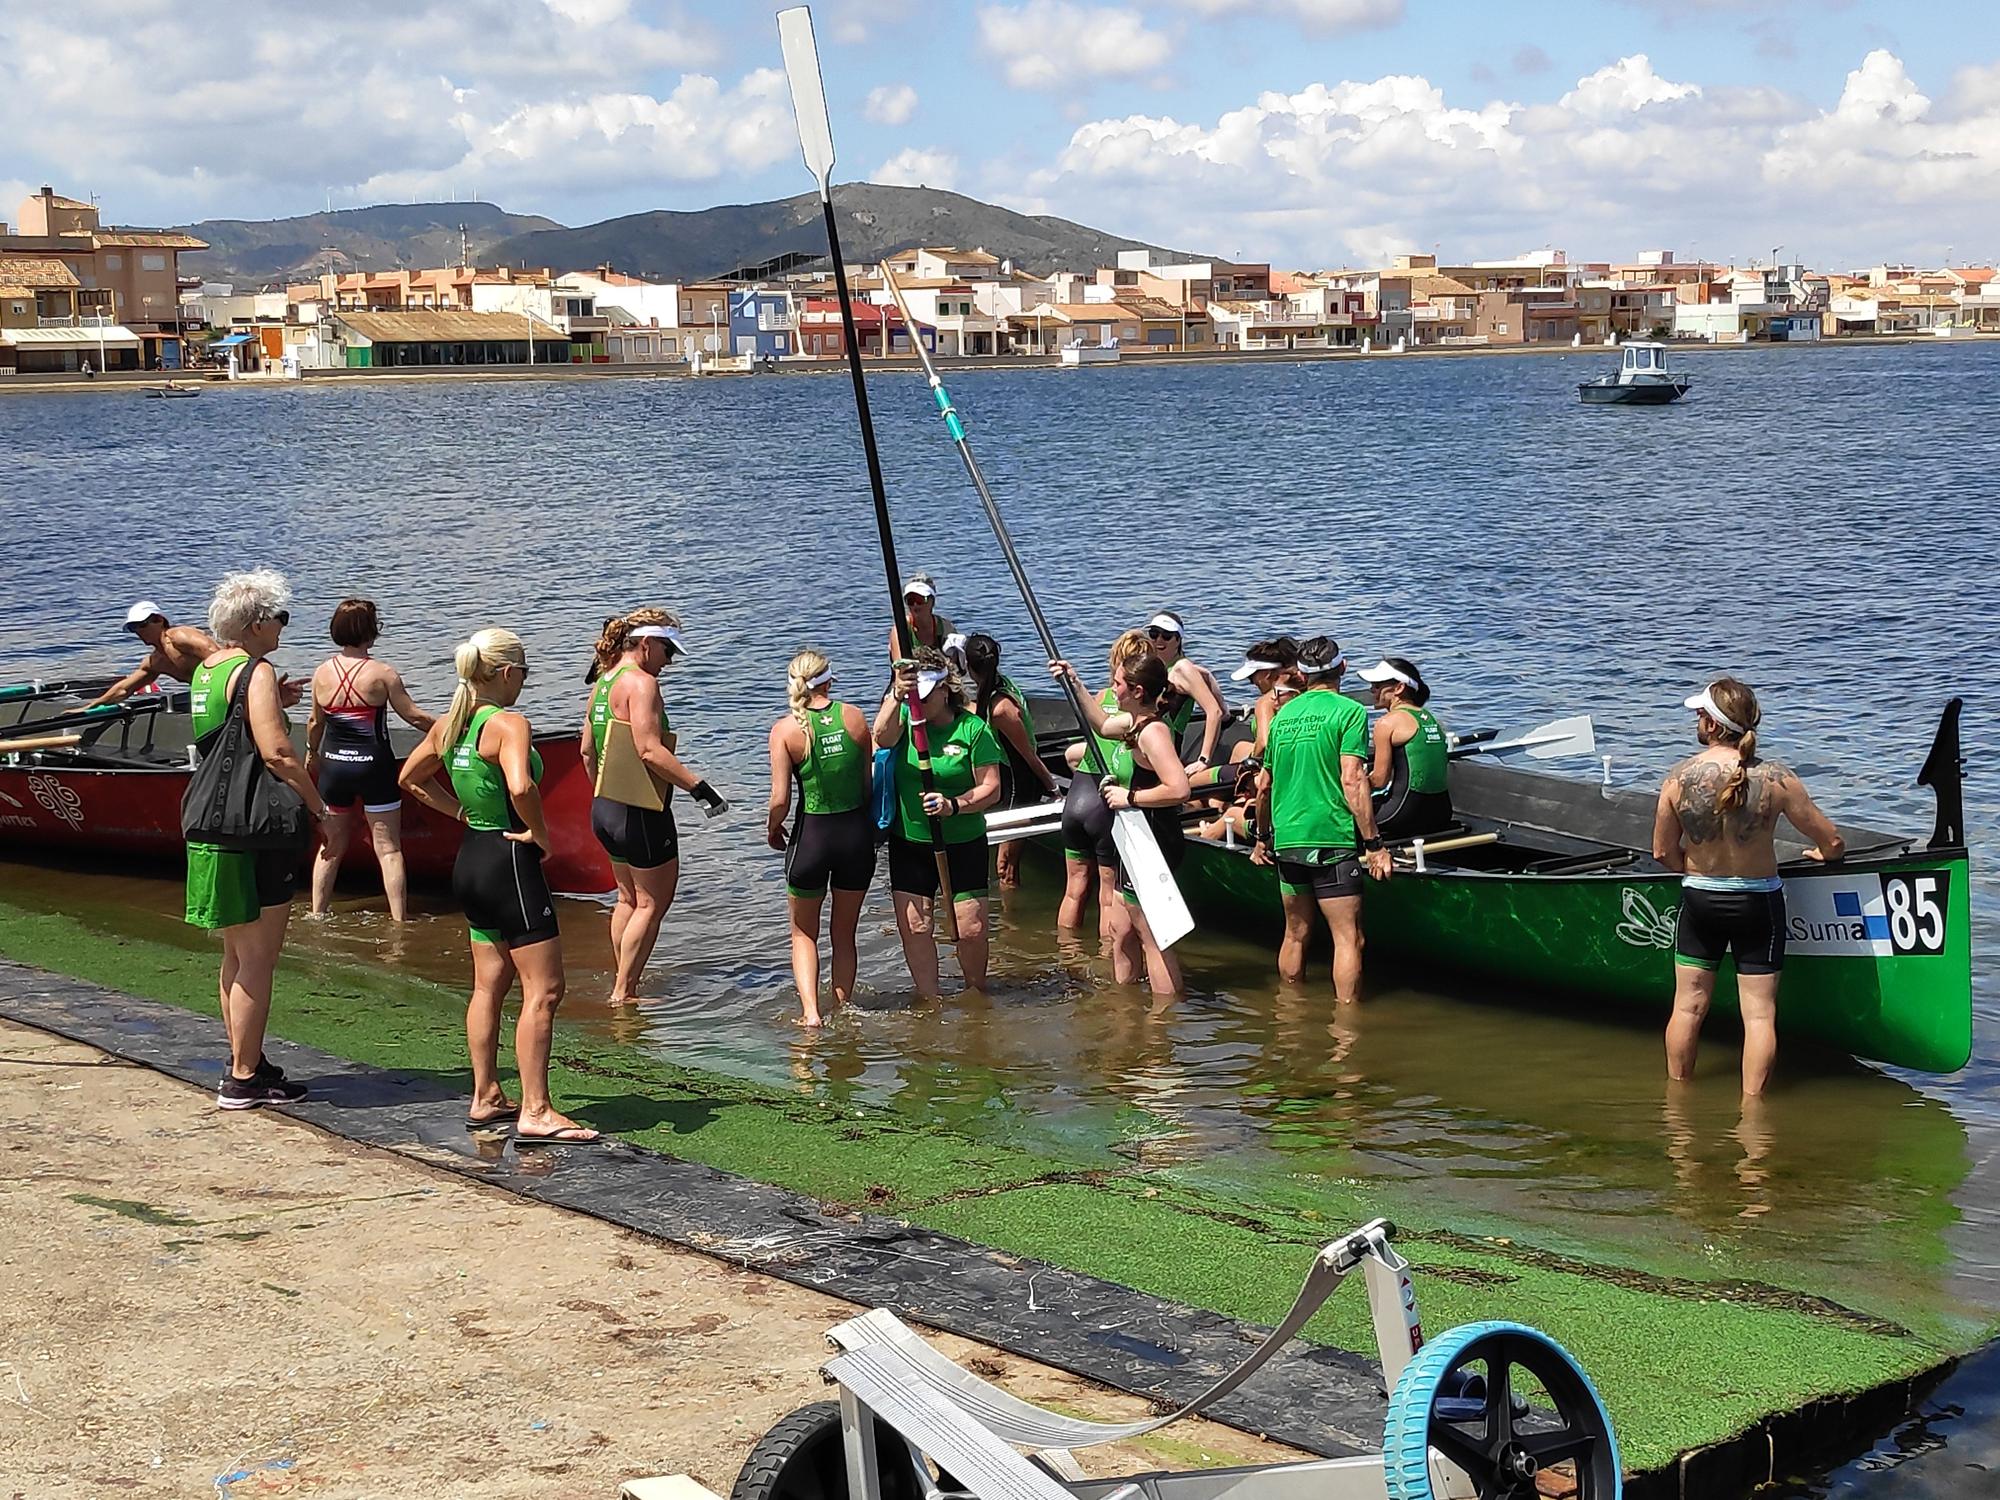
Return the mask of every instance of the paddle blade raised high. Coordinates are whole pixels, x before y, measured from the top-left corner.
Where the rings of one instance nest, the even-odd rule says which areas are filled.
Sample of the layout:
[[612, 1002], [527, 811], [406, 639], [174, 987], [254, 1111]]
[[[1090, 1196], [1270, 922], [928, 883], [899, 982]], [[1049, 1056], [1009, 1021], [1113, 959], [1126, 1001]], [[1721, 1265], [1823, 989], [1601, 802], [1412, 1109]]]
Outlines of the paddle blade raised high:
[[830, 174], [836, 159], [809, 7], [801, 6], [778, 12], [777, 24], [803, 155], [824, 196], [830, 192]]

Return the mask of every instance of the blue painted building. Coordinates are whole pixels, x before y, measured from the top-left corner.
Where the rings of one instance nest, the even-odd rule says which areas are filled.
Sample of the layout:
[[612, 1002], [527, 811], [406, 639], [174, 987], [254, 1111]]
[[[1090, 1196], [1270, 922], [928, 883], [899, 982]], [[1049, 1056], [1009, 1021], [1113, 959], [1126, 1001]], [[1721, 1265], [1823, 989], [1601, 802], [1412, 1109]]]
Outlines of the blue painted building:
[[730, 353], [758, 358], [785, 358], [797, 352], [796, 320], [789, 291], [760, 286], [731, 289], [728, 295]]

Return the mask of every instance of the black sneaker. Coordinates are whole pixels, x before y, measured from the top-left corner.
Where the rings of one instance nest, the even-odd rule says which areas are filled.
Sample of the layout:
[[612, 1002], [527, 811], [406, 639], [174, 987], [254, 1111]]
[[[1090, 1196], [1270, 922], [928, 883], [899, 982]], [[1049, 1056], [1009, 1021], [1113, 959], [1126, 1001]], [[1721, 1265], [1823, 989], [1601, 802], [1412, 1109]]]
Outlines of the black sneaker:
[[260, 1052], [260, 1059], [253, 1070], [252, 1079], [263, 1082], [284, 1082], [286, 1078], [285, 1071]]
[[305, 1085], [278, 1077], [252, 1075], [249, 1079], [241, 1079], [226, 1073], [218, 1085], [217, 1105], [224, 1110], [250, 1109], [268, 1104], [281, 1104], [295, 1102], [305, 1097], [308, 1091]]

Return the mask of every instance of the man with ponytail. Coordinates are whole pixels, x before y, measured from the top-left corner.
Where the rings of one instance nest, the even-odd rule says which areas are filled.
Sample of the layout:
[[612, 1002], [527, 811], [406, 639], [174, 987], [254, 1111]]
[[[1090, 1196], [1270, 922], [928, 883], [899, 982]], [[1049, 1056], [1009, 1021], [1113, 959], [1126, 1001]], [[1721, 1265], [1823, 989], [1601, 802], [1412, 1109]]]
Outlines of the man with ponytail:
[[[771, 779], [766, 836], [771, 849], [784, 851], [792, 964], [806, 1027], [822, 1025], [818, 942], [821, 914], [829, 886], [833, 894], [830, 1012], [846, 1004], [853, 992], [858, 966], [856, 935], [859, 914], [876, 866], [874, 827], [869, 814], [872, 760], [869, 725], [860, 708], [834, 698], [834, 669], [824, 653], [808, 648], [794, 655], [787, 669], [788, 712], [773, 724], [768, 739]], [[788, 834], [785, 827], [797, 783], [799, 813]]]
[[1675, 939], [1676, 1005], [1665, 1036], [1669, 1078], [1682, 1082], [1693, 1076], [1701, 1026], [1710, 1007], [1722, 959], [1733, 955], [1744, 1037], [1741, 1076], [1745, 1096], [1762, 1094], [1775, 1063], [1777, 994], [1785, 950], [1786, 912], [1775, 842], [1777, 821], [1783, 816], [1811, 844], [1804, 857], [1829, 862], [1843, 857], [1846, 843], [1793, 771], [1758, 757], [1757, 732], [1762, 713], [1753, 690], [1733, 677], [1720, 677], [1684, 702], [1696, 714], [1695, 729], [1702, 749], [1676, 766], [1665, 780], [1656, 809], [1654, 858], [1684, 879]]
[[[592, 806], [592, 829], [611, 861], [617, 895], [610, 919], [612, 946], [618, 959], [610, 1003], [631, 1004], [678, 887], [678, 835], [671, 804], [674, 789], [688, 791], [713, 814], [725, 804], [713, 787], [675, 755], [676, 741], [660, 689], [659, 675], [669, 663], [687, 655], [677, 617], [662, 609], [648, 607], [606, 620], [595, 650], [596, 677], [582, 728], [580, 751], [597, 789]], [[645, 770], [616, 764], [620, 756], [636, 760]]]
[[[458, 684], [447, 710], [405, 762], [398, 780], [404, 792], [446, 817], [466, 823], [451, 882], [469, 925], [474, 982], [465, 1019], [474, 1090], [465, 1121], [470, 1128], [514, 1126], [517, 1143], [589, 1143], [598, 1135], [557, 1111], [549, 1097], [548, 1072], [554, 1017], [564, 995], [565, 977], [557, 917], [541, 865], [551, 841], [537, 784], [543, 768], [528, 719], [514, 708], [529, 671], [519, 636], [505, 629], [484, 629], [460, 645], [454, 653]], [[521, 1101], [508, 1101], [498, 1077], [498, 1040], [503, 1002], [518, 975], [523, 1000], [515, 1035]], [[450, 789], [435, 780], [442, 770]]]

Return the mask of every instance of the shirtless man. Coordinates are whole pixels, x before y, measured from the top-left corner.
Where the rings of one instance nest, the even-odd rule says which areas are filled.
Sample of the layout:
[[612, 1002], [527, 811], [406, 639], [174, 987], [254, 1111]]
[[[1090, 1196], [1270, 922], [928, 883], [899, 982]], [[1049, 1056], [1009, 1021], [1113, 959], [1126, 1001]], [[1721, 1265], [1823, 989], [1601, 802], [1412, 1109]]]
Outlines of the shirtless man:
[[[130, 607], [122, 628], [150, 648], [138, 669], [116, 682], [88, 706], [92, 708], [119, 702], [145, 689], [163, 675], [184, 683], [190, 681], [197, 666], [222, 648], [206, 631], [194, 626], [173, 626], [153, 600], [140, 600]], [[281, 702], [287, 707], [299, 702], [303, 685], [280, 675], [279, 688]]]
[[1710, 1006], [1721, 958], [1734, 954], [1743, 1030], [1742, 1089], [1746, 1098], [1762, 1094], [1776, 1058], [1776, 1003], [1785, 945], [1785, 905], [1774, 840], [1780, 815], [1813, 844], [1805, 857], [1829, 862], [1842, 858], [1846, 843], [1794, 773], [1780, 764], [1758, 760], [1755, 739], [1761, 711], [1750, 687], [1726, 676], [1684, 702], [1694, 712], [1702, 750], [1678, 764], [1665, 780], [1657, 806], [1653, 843], [1655, 859], [1684, 878], [1674, 949], [1676, 981], [1675, 1007], [1665, 1035], [1669, 1078], [1682, 1082], [1693, 1076], [1701, 1026]]

